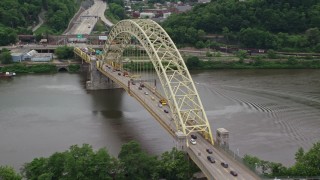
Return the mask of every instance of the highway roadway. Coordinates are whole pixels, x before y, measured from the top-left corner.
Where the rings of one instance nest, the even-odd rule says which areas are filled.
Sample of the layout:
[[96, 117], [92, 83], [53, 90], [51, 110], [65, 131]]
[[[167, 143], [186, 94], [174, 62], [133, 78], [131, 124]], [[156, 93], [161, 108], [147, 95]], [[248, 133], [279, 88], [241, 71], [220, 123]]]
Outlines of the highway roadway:
[[[226, 180], [250, 180], [261, 179], [248, 169], [234, 160], [232, 160], [232, 157], [228, 156], [221, 152], [212, 145], [199, 134], [194, 134], [197, 135], [196, 145], [189, 143], [189, 147], [187, 148], [187, 152], [193, 160], [205, 174], [209, 179]], [[114, 81], [128, 92], [141, 103], [170, 134], [175, 137], [176, 128], [173, 121], [172, 121], [170, 109], [168, 106], [159, 107], [159, 101], [161, 97], [154, 95], [151, 90], [146, 87], [139, 91], [139, 82], [134, 85], [130, 84], [130, 89], [129, 91], [128, 82], [131, 78], [123, 76], [121, 72], [113, 70], [113, 68], [109, 66], [104, 65], [102, 68], [98, 68], [99, 71]], [[214, 163], [210, 163], [207, 158], [208, 154], [209, 155], [213, 156], [216, 162]], [[225, 162], [229, 164], [229, 168], [224, 168], [221, 164], [221, 162]], [[231, 169], [237, 172], [238, 176], [236, 177], [230, 174]], [[205, 149], [210, 149], [214, 152], [210, 155]], [[168, 110], [170, 112], [165, 114], [164, 109]], [[191, 137], [187, 136], [189, 142]], [[148, 91], [148, 95], [144, 94]], [[150, 97], [154, 97], [154, 100]], [[121, 75], [117, 74], [121, 73]]]
[[98, 17], [100, 17], [103, 22], [108, 26], [110, 27], [113, 25], [104, 15], [104, 13], [107, 7], [107, 4], [101, 0], [94, 0], [94, 4], [88, 9], [81, 13], [81, 14], [77, 20], [75, 21], [80, 22], [71, 27], [70, 31], [66, 33], [66, 35], [71, 34], [90, 34], [98, 20], [97, 16]]

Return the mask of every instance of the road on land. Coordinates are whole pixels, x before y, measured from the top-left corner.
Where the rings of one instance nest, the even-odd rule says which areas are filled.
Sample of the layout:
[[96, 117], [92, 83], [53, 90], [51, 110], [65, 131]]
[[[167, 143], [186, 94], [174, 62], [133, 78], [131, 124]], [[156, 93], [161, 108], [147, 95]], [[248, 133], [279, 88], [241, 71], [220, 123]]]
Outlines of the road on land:
[[113, 22], [112, 24], [104, 15], [104, 13], [107, 8], [107, 4], [101, 0], [94, 0], [94, 4], [88, 9], [82, 12], [76, 21], [77, 23], [72, 27], [71, 27], [70, 31], [65, 34], [89, 34], [92, 32], [93, 28], [97, 22], [99, 17], [100, 17], [103, 22], [108, 26], [110, 27], [113, 26]]

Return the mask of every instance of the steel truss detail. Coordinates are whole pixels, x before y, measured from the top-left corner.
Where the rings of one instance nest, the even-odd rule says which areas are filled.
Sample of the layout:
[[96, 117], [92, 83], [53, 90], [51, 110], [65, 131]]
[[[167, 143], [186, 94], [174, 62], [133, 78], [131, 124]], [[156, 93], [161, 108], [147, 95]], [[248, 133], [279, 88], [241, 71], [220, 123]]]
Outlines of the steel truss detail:
[[213, 144], [214, 142], [210, 126], [200, 98], [193, 81], [184, 61], [172, 40], [161, 26], [152, 20], [146, 19], [134, 19], [130, 20], [123, 20], [117, 23], [112, 29], [104, 46], [104, 53], [101, 64], [106, 63], [110, 65], [117, 63], [121, 69], [123, 51], [130, 42], [133, 37], [140, 42], [141, 45], [148, 55], [155, 69], [165, 93], [177, 130], [181, 131], [185, 134], [188, 135], [193, 132], [201, 133], [203, 136]]

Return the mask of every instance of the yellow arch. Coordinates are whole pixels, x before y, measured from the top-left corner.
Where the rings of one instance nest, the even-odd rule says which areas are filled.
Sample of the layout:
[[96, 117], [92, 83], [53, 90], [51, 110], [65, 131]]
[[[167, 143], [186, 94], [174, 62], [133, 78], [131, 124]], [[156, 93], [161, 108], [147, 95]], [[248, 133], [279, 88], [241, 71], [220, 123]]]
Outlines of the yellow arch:
[[[172, 40], [166, 32], [160, 25], [153, 21], [148, 19], [134, 19], [130, 20], [123, 20], [117, 23], [112, 29], [104, 46], [103, 62], [110, 64], [121, 64], [121, 57], [123, 51], [133, 35], [137, 39], [146, 51], [154, 67], [159, 78], [169, 104], [175, 124], [177, 129], [188, 135], [193, 132], [198, 132], [200, 133], [213, 144], [214, 142], [209, 123], [201, 101], [192, 79], [183, 59]], [[115, 41], [117, 45], [113, 45]]]

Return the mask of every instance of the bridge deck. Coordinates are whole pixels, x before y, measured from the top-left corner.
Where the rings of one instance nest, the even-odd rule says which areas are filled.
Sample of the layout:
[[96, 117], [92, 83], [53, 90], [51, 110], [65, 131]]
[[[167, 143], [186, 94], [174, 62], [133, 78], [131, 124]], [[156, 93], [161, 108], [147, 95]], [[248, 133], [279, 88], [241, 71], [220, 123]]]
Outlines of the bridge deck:
[[[261, 179], [242, 164], [241, 164], [228, 155], [212, 145], [209, 141], [205, 140], [199, 133], [197, 136], [197, 144], [188, 146], [186, 151], [187, 151], [190, 157], [198, 166], [206, 176], [207, 178], [211, 180], [215, 179], [220, 180], [231, 180], [235, 179], [244, 180], [250, 180]], [[101, 67], [96, 67], [100, 72], [115, 82], [120, 86], [126, 90], [131, 96], [138, 100], [165, 129], [175, 138], [176, 127], [173, 121], [172, 121], [170, 109], [168, 106], [163, 106], [161, 109], [158, 105], [161, 97], [159, 94], [153, 94], [151, 88], [146, 88], [146, 87], [139, 91], [139, 83], [136, 83], [136, 85], [129, 84], [131, 78], [123, 76], [121, 72], [115, 71], [112, 67], [105, 65]], [[74, 52], [78, 55], [88, 63], [96, 63], [95, 61], [91, 61], [91, 56], [87, 54], [82, 52], [80, 49], [76, 48]], [[216, 162], [211, 164], [207, 159], [208, 154], [205, 149], [210, 149], [214, 152], [210, 155], [213, 156]], [[237, 178], [230, 174], [230, 170], [235, 170], [238, 174]], [[225, 168], [220, 165], [221, 162], [225, 162], [229, 164], [229, 168]], [[170, 112], [165, 114], [164, 109], [168, 110]], [[146, 91], [150, 95], [144, 95]], [[188, 141], [192, 138], [191, 137], [187, 137]], [[151, 98], [152, 95], [154, 99]]]
[[[191, 158], [199, 167], [205, 174], [209, 179], [227, 180], [228, 179], [254, 180], [259, 178], [249, 170], [236, 162], [213, 146], [206, 140], [201, 136], [197, 135], [197, 145], [191, 145], [186, 149]], [[111, 67], [104, 66], [98, 69], [100, 72], [111, 79], [127, 91], [132, 96], [140, 102], [170, 134], [174, 137], [175, 135], [175, 125], [171, 120], [171, 116], [170, 112], [165, 114], [164, 109], [170, 110], [167, 106], [161, 107], [163, 108], [158, 107], [159, 101], [159, 97], [155, 95], [147, 88], [143, 88], [143, 90], [138, 90], [139, 84], [134, 85], [130, 84], [130, 89], [128, 85], [129, 77], [118, 75], [119, 71], [114, 71]], [[212, 149], [213, 153], [211, 156], [215, 157], [216, 163], [212, 164], [207, 160], [207, 156], [209, 155], [206, 151], [207, 148]], [[234, 170], [238, 173], [238, 177], [234, 177], [230, 174], [230, 170]], [[229, 168], [223, 168], [220, 164], [221, 162], [225, 162], [229, 164]], [[148, 92], [150, 94], [145, 96], [144, 92]], [[153, 101], [151, 98], [152, 95], [155, 99]], [[189, 141], [191, 137], [187, 137]]]

